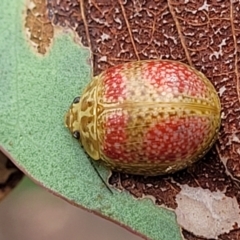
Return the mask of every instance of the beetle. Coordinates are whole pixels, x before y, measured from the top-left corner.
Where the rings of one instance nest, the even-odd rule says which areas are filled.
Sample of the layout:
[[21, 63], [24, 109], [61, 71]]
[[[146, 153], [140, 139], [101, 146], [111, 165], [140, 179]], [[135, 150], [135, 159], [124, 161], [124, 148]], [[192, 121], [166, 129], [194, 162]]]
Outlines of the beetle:
[[93, 78], [87, 86], [80, 97], [75, 98], [65, 117], [65, 124], [74, 137], [78, 139], [89, 156], [94, 160], [100, 160], [107, 166], [114, 170], [126, 173], [150, 176], [172, 173], [189, 166], [203, 157], [213, 144], [217, 138], [221, 120], [220, 114], [221, 110], [219, 97], [214, 87], [204, 74], [183, 63], [170, 60], [147, 60], [125, 63], [109, 68]]

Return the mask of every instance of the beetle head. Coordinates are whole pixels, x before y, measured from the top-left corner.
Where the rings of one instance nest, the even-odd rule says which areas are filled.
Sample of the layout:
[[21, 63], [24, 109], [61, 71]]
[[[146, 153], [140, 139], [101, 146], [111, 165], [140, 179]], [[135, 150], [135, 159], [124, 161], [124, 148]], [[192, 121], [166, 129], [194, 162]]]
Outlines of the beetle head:
[[65, 117], [65, 124], [72, 134], [74, 138], [79, 139], [82, 145], [85, 150], [94, 160], [98, 160], [100, 158], [99, 153], [99, 145], [97, 137], [96, 121], [97, 117], [96, 108], [97, 104], [96, 93], [96, 88], [93, 80], [87, 87], [80, 98], [76, 97], [73, 101]]

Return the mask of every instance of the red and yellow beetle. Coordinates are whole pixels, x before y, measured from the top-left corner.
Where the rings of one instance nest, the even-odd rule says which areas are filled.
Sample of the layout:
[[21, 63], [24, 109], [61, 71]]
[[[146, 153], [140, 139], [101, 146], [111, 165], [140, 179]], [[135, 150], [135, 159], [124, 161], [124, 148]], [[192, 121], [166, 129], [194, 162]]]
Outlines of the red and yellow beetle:
[[93, 160], [101, 160], [112, 169], [126, 173], [152, 176], [171, 173], [184, 168], [203, 157], [216, 140], [220, 124], [220, 102], [216, 91], [210, 81], [200, 72], [180, 62], [165, 60], [150, 60], [125, 63], [108, 69], [92, 79], [80, 97], [75, 99], [65, 117], [65, 123], [75, 138], [78, 138], [86, 151]]

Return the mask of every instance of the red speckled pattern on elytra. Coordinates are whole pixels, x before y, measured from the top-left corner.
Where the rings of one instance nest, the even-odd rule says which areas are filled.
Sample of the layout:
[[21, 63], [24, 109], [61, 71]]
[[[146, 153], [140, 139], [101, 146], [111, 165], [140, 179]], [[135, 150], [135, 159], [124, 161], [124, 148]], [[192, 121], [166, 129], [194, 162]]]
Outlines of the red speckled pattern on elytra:
[[[136, 62], [135, 66], [130, 73], [127, 69], [129, 65], [130, 69], [133, 64], [131, 63], [126, 64], [107, 69], [104, 73], [103, 82], [104, 102], [115, 102], [122, 101], [125, 99], [130, 100], [141, 101], [140, 97], [149, 96], [150, 92], [144, 93], [145, 89], [151, 90], [153, 95], [154, 93], [158, 95], [159, 99], [169, 101], [168, 97], [172, 98], [180, 96], [184, 96], [205, 98], [208, 94], [208, 90], [206, 85], [194, 71], [187, 66], [165, 61], [159, 62], [153, 61], [147, 62], [141, 61], [143, 62]], [[135, 94], [138, 90], [139, 94]], [[149, 88], [151, 84], [152, 88]]]
[[178, 118], [174, 117], [167, 119], [163, 119], [159, 122], [153, 120], [152, 124], [145, 122], [143, 124], [144, 126], [139, 125], [139, 129], [133, 129], [134, 122], [127, 118], [131, 118], [131, 114], [124, 116], [119, 116], [111, 114], [106, 122], [105, 141], [102, 149], [105, 156], [118, 162], [133, 162], [137, 163], [146, 162], [164, 162], [177, 161], [186, 158], [186, 159], [201, 148], [202, 144], [206, 141], [211, 130], [211, 119], [204, 117], [198, 117], [194, 116]]
[[125, 127], [126, 129], [127, 123], [127, 117], [123, 115], [118, 114], [114, 112], [113, 114], [109, 114], [109, 115], [104, 127], [106, 127], [107, 131], [105, 131], [104, 141], [103, 150], [105, 156], [107, 156], [112, 159], [123, 159], [124, 155], [124, 146], [127, 141], [127, 133]]
[[118, 101], [120, 97], [125, 99], [126, 97], [124, 91], [125, 88], [126, 90], [126, 81], [124, 80], [122, 75], [121, 72], [124, 69], [121, 67], [113, 67], [106, 70], [107, 73], [105, 74], [104, 72], [103, 85], [105, 86], [104, 90], [105, 90], [104, 94], [106, 98], [106, 99], [110, 99], [112, 101]]
[[187, 66], [166, 62], [164, 62], [157, 64], [154, 62], [149, 62], [144, 69], [142, 74], [144, 79], [149, 80], [152, 85], [157, 88], [165, 86], [165, 91], [170, 91], [178, 93], [177, 94], [182, 93], [191, 96], [204, 96], [206, 91], [206, 87], [202, 81], [196, 75], [192, 70], [191, 72]]
[[101, 76], [103, 80], [99, 90], [100, 93], [99, 102], [103, 103], [104, 111], [98, 120], [102, 128], [101, 138], [100, 151], [103, 159], [111, 159], [111, 161], [126, 163], [164, 163], [178, 161], [192, 157], [192, 155], [201, 153], [202, 149], [206, 149], [215, 133], [215, 120], [212, 116], [211, 110], [202, 109], [201, 103], [204, 102], [204, 106], [212, 107], [216, 103], [211, 94], [208, 83], [198, 75], [190, 68], [182, 64], [166, 61], [151, 61], [147, 62], [141, 61], [117, 66], [105, 71]]
[[206, 139], [209, 134], [209, 119], [192, 116], [184, 118], [164, 120], [149, 129], [144, 138], [142, 146], [142, 149], [144, 149], [144, 153], [147, 157], [153, 161], [164, 160], [171, 161], [175, 161], [179, 159], [187, 158], [193, 154], [199, 147], [202, 143], [202, 139]]

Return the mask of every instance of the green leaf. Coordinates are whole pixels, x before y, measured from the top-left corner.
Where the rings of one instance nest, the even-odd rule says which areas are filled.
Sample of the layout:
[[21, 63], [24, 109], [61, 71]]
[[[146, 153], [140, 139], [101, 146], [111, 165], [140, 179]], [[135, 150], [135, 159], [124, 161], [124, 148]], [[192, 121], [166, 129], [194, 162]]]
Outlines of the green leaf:
[[[71, 203], [87, 209], [119, 223], [149, 238], [158, 240], [179, 240], [181, 237], [174, 213], [165, 209], [155, 206], [151, 200], [136, 200], [126, 192], [119, 192], [114, 190], [112, 195], [101, 181], [91, 165], [88, 158], [77, 142], [70, 135], [63, 122], [64, 115], [74, 97], [80, 94], [82, 90], [91, 79], [91, 68], [88, 62], [90, 58], [89, 50], [76, 44], [71, 35], [63, 34], [55, 40], [49, 53], [44, 57], [34, 54], [26, 38], [23, 21], [24, 1], [4, 1], [0, 3], [1, 32], [0, 39], [0, 62], [1, 66], [0, 75], [0, 148], [11, 157], [19, 168], [38, 183]], [[107, 179], [108, 171], [99, 165], [98, 169], [103, 178]]]

